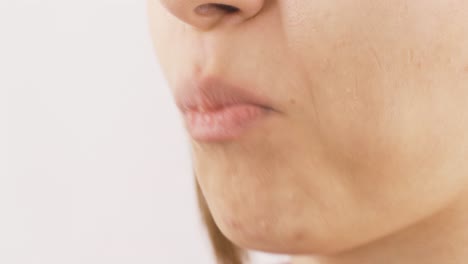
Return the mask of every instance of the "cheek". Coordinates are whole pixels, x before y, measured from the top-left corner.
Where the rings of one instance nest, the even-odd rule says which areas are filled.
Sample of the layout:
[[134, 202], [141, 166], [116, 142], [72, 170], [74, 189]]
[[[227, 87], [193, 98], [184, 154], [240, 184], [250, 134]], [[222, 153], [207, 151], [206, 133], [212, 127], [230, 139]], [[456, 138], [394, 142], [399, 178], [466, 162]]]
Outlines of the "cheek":
[[361, 1], [359, 6], [353, 1], [316, 1], [312, 4], [301, 4], [297, 1], [284, 3], [283, 14], [286, 36], [292, 51], [291, 57], [311, 81], [307, 88], [312, 95], [307, 102], [300, 102], [313, 108], [321, 139], [330, 156], [347, 169], [368, 167], [372, 164], [406, 163], [427, 160], [428, 155], [444, 159], [444, 148], [456, 148], [457, 142], [463, 139], [465, 128], [468, 85], [466, 67], [468, 63], [468, 26], [465, 21], [468, 4], [463, 1], [452, 1], [453, 5], [441, 4], [434, 0], [424, 4], [424, 12], [420, 11], [422, 5], [406, 0], [398, 0], [390, 5], [376, 4], [372, 1]]

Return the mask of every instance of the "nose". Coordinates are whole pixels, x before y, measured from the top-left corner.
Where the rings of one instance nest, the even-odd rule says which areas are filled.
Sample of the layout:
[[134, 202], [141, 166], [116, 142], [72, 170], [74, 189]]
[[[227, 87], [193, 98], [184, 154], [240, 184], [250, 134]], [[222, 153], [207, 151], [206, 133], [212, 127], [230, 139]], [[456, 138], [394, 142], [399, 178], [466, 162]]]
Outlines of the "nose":
[[184, 22], [193, 26], [201, 30], [208, 30], [214, 27], [222, 21], [228, 19], [232, 20], [233, 23], [241, 23], [250, 19], [258, 14], [263, 9], [265, 0], [161, 0], [163, 5], [167, 8], [168, 11]]

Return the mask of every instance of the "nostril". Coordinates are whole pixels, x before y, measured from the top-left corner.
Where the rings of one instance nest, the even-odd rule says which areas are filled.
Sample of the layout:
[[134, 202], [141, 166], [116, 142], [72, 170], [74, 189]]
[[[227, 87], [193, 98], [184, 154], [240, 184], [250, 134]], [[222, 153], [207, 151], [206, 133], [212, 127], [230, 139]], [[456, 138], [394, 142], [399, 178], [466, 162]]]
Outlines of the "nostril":
[[238, 8], [230, 5], [214, 3], [209, 3], [211, 4], [204, 4], [196, 7], [195, 10], [196, 13], [203, 16], [207, 16], [212, 15], [220, 11], [229, 14], [238, 12], [239, 10]]
[[236, 7], [230, 5], [222, 4], [213, 4], [215, 7], [227, 13], [234, 13], [239, 11], [240, 10]]

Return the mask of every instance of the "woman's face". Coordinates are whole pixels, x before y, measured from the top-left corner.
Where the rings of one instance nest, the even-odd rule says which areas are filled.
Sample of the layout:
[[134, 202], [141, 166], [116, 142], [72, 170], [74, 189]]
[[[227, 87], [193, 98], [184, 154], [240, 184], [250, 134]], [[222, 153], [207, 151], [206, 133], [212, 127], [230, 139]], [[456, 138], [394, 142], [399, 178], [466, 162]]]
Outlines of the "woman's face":
[[186, 80], [195, 80], [214, 76], [248, 89], [268, 99], [275, 111], [237, 137], [220, 141], [205, 141], [192, 138], [195, 172], [212, 214], [223, 233], [231, 240], [243, 247], [282, 253], [334, 253], [367, 243], [397, 231], [434, 213], [455, 199], [468, 181], [467, 147], [468, 143], [468, 1], [464, 0], [315, 0], [220, 0], [215, 3], [229, 5], [239, 10], [231, 12], [223, 8], [195, 9], [211, 2], [203, 0], [149, 0], [152, 33], [157, 54], [169, 84], [176, 96]]

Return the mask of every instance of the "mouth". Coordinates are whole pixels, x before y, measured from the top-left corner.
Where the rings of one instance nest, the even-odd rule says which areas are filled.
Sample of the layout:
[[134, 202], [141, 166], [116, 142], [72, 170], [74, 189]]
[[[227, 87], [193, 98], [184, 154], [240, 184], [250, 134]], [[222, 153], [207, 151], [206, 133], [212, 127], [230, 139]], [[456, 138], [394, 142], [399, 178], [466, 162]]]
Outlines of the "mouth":
[[237, 139], [256, 126], [260, 124], [260, 121], [276, 111], [265, 97], [261, 97], [255, 94], [250, 90], [243, 89], [237, 86], [229, 84], [221, 79], [213, 78], [205, 78], [197, 80], [192, 80], [178, 90], [180, 92], [176, 94], [176, 103], [183, 115], [188, 132], [193, 139], [200, 142], [214, 142], [231, 141]]

